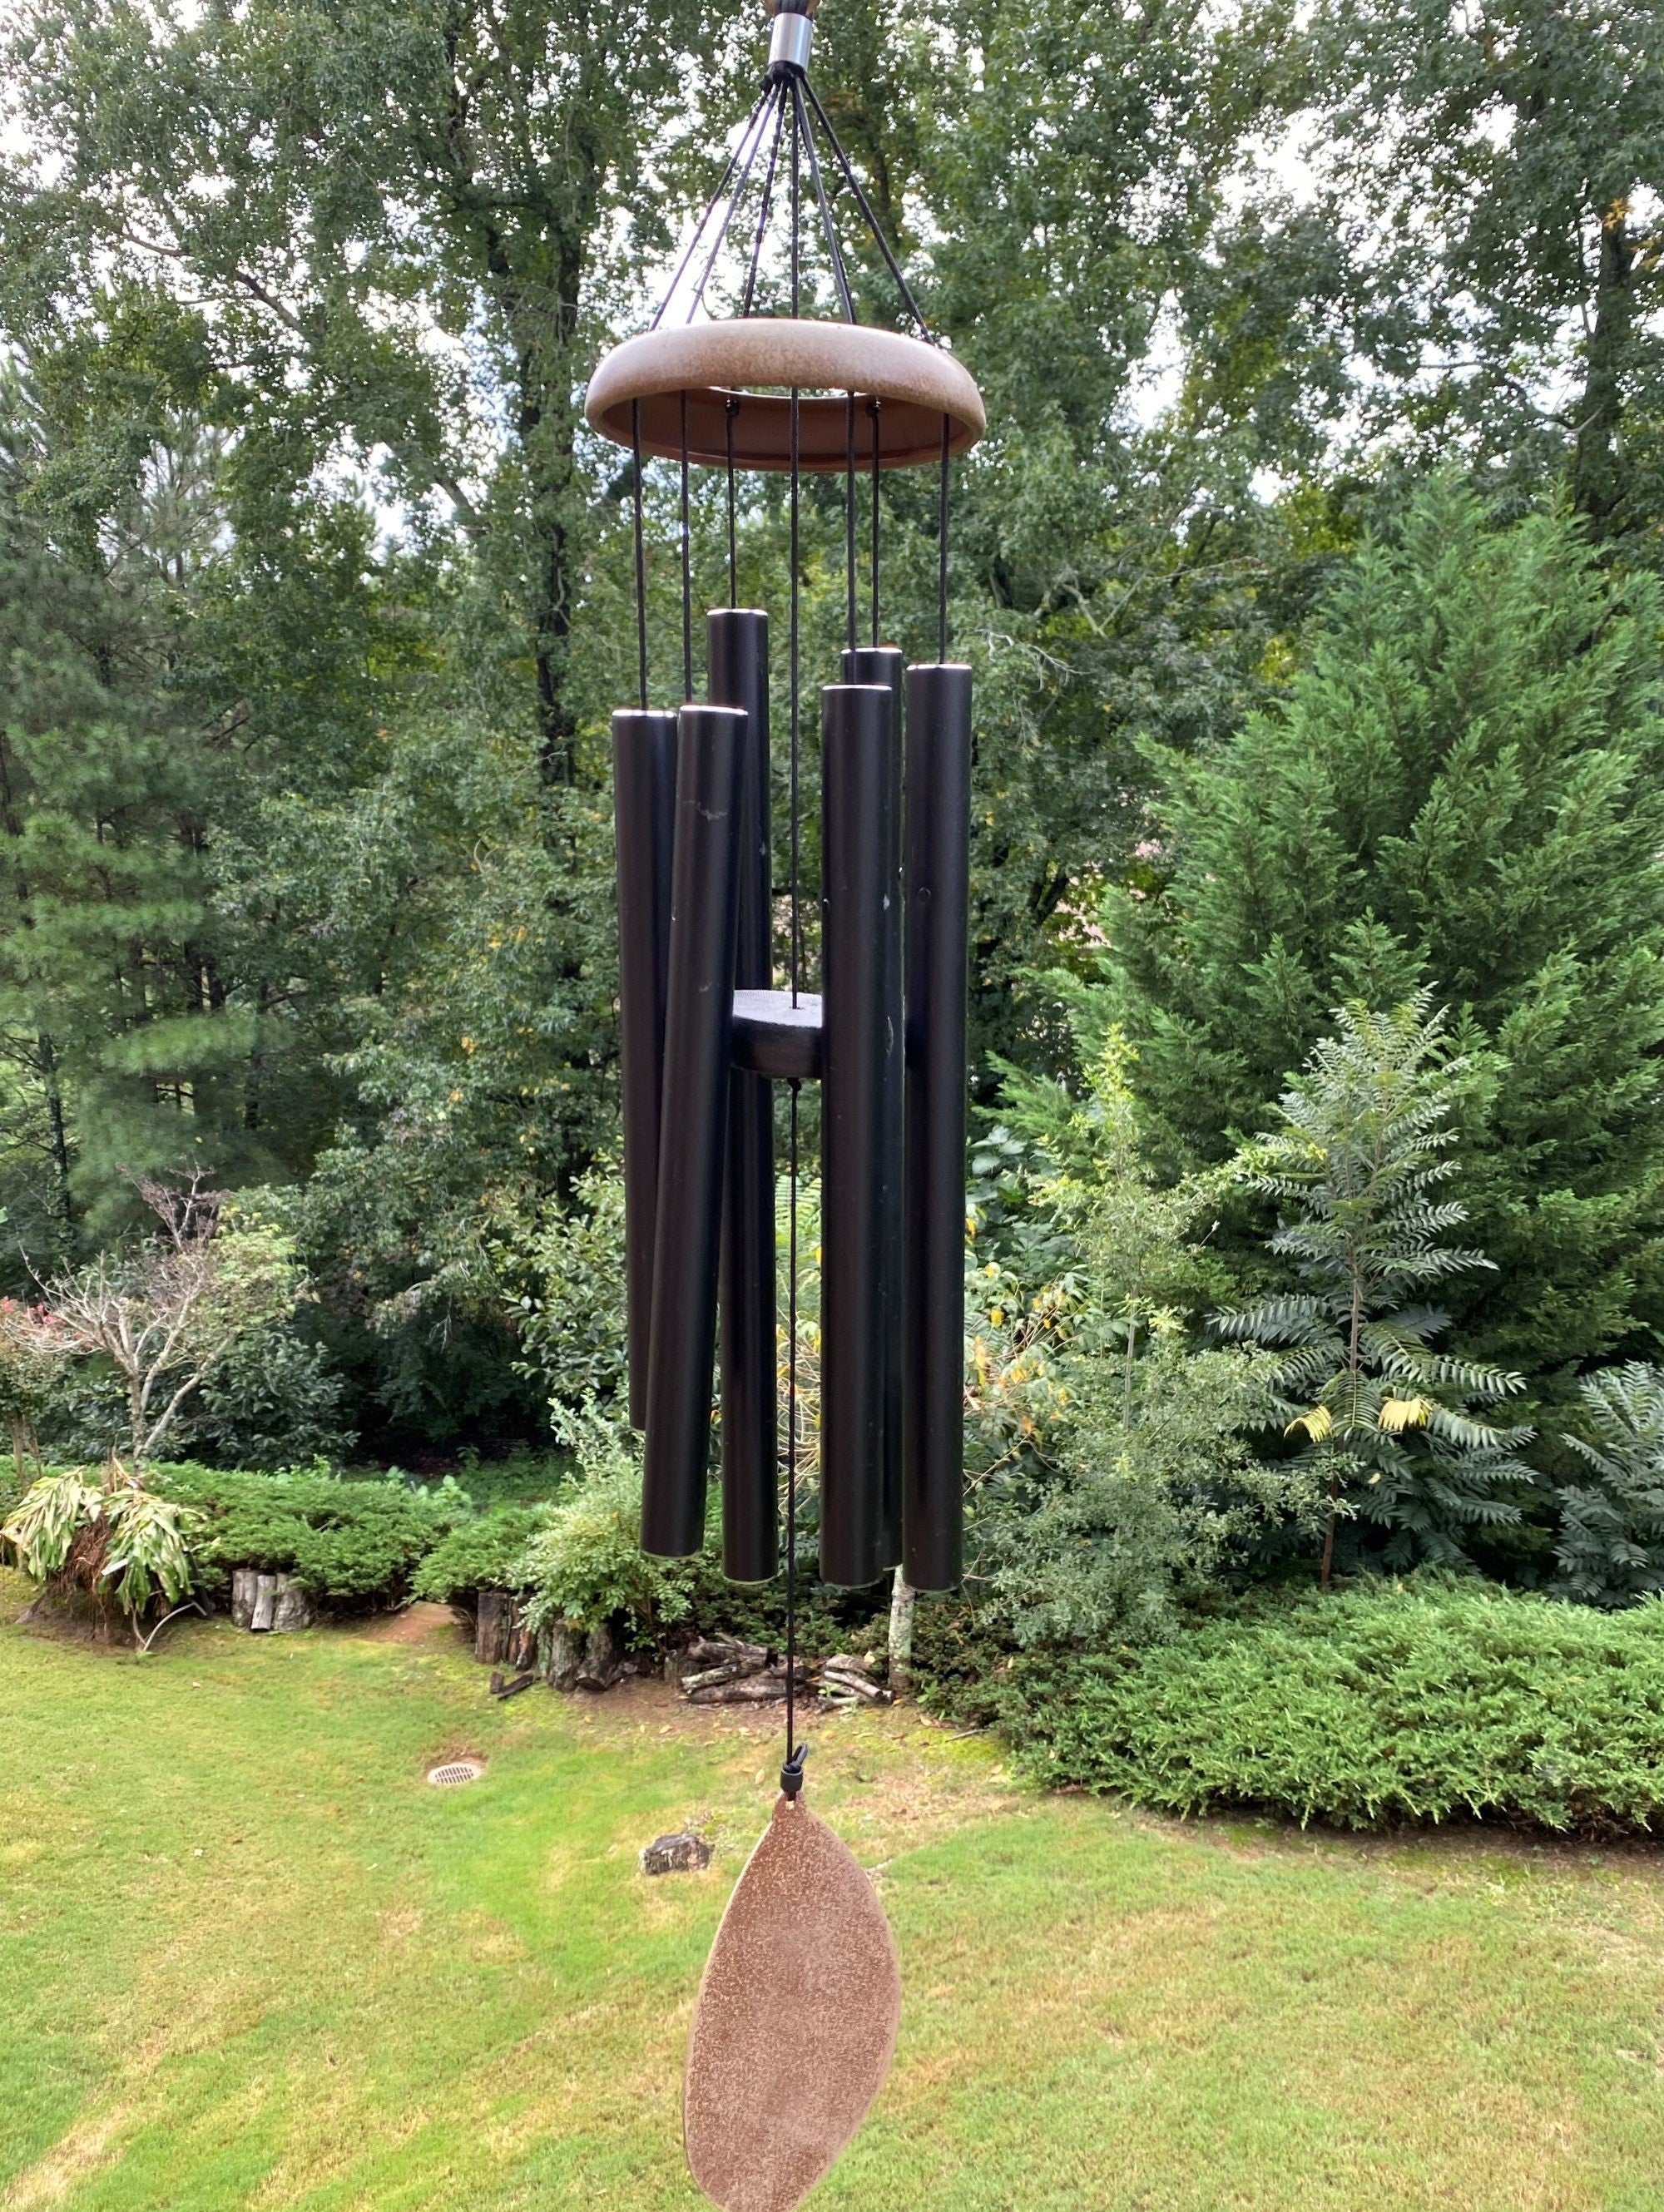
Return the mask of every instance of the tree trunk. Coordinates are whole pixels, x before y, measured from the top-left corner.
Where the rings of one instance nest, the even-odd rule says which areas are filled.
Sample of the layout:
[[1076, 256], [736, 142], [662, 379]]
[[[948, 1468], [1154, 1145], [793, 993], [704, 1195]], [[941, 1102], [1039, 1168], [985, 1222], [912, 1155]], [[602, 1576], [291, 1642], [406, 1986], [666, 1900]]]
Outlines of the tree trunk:
[[256, 1593], [250, 1624], [251, 1631], [256, 1633], [269, 1632], [273, 1628], [276, 1617], [278, 1578], [277, 1575], [262, 1573], [256, 1577]]
[[916, 1592], [905, 1580], [901, 1566], [894, 1571], [889, 1632], [889, 1685], [892, 1698], [897, 1700], [912, 1696], [914, 1686], [912, 1662]]
[[481, 1589], [478, 1594], [476, 1620], [475, 1657], [482, 1664], [501, 1666], [507, 1661], [513, 1624], [513, 1600], [507, 1592], [492, 1589]]
[[52, 1037], [44, 1031], [38, 1036], [38, 1057], [47, 1103], [54, 1187], [64, 1237], [65, 1259], [72, 1253], [76, 1224], [70, 1188], [66, 1120], [58, 1079], [56, 1050]]
[[1327, 1593], [1330, 1588], [1338, 1516], [1339, 1475], [1332, 1473], [1330, 1482], [1330, 1505], [1327, 1517], [1321, 1571], [1321, 1589]]
[[1623, 489], [1619, 447], [1623, 425], [1623, 376], [1632, 331], [1635, 302], [1631, 283], [1637, 246], [1627, 227], [1627, 203], [1620, 199], [1603, 211], [1598, 254], [1594, 314], [1588, 346], [1586, 377], [1577, 426], [1573, 469], [1573, 495], [1576, 509], [1597, 523], [1607, 521], [1621, 502]]

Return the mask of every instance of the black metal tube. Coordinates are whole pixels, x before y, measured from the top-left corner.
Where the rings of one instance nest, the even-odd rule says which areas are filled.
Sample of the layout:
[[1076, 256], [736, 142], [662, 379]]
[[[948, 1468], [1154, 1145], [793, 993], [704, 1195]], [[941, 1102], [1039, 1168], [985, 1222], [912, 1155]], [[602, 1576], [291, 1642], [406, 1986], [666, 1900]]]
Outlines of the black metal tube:
[[619, 709], [612, 718], [619, 953], [619, 983], [626, 1230], [626, 1323], [630, 1421], [636, 1429], [645, 1427], [658, 1180], [675, 813], [676, 715], [669, 713]]
[[822, 1162], [821, 1571], [824, 1581], [849, 1588], [871, 1584], [884, 1568], [882, 1473], [884, 1435], [884, 1080], [889, 1044], [883, 949], [889, 854], [888, 775], [895, 720], [894, 696], [884, 685], [835, 685], [823, 690], [823, 1042]]
[[903, 1572], [916, 1589], [944, 1591], [958, 1583], [963, 1568], [963, 1310], [969, 855], [971, 751], [971, 670], [960, 663], [912, 666], [907, 673], [907, 799], [906, 1352]]
[[728, 1103], [738, 844], [738, 769], [745, 717], [729, 708], [687, 704], [678, 714], [676, 816], [657, 1214], [643, 1480], [642, 1547], [659, 1557], [689, 1556], [702, 1543], [718, 1295], [719, 1250]]
[[[731, 1073], [722, 1236], [720, 1358], [722, 1414], [724, 1563], [728, 1577], [755, 1583], [771, 1578], [779, 1566], [774, 1182], [772, 1084], [766, 1076], [735, 1069]], [[736, 990], [768, 990], [772, 983], [772, 902], [768, 617], [759, 610], [726, 608], [708, 613], [708, 684], [713, 704], [743, 709], [746, 718], [738, 769]]]
[[884, 1429], [881, 1474], [881, 1569], [895, 1565], [902, 1557], [902, 1472], [905, 1372], [903, 1354], [904, 1088], [903, 1018], [902, 731], [906, 667], [903, 654], [893, 647], [847, 649], [841, 659], [845, 684], [883, 685], [892, 693], [893, 710], [884, 775], [886, 802], [886, 886], [882, 944], [886, 1035], [883, 1143], [884, 1199], [882, 1273], [884, 1300]]

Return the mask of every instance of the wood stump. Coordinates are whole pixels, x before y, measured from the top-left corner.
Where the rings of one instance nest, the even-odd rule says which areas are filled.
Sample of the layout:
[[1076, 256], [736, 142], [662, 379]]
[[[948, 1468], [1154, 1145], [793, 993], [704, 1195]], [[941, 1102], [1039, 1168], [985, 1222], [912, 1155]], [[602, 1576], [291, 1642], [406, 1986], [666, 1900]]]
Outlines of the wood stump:
[[281, 1575], [276, 1577], [276, 1588], [272, 1622], [273, 1632], [280, 1633], [297, 1632], [312, 1626], [314, 1617], [311, 1599], [304, 1586], [291, 1576]]
[[582, 1662], [576, 1678], [578, 1686], [592, 1692], [604, 1691], [614, 1686], [623, 1670], [622, 1662], [609, 1627], [604, 1623], [589, 1632]]
[[234, 1626], [252, 1632], [290, 1632], [312, 1626], [314, 1616], [311, 1598], [302, 1584], [288, 1574], [265, 1573], [252, 1568], [237, 1568], [233, 1571], [231, 1615]]
[[234, 1570], [232, 1578], [231, 1618], [234, 1626], [243, 1631], [251, 1631], [258, 1578], [255, 1570], [240, 1567]]
[[476, 1617], [475, 1657], [477, 1662], [500, 1668], [508, 1661], [514, 1601], [507, 1591], [483, 1588], [478, 1591]]
[[547, 1632], [542, 1656], [545, 1679], [552, 1689], [568, 1693], [576, 1688], [583, 1659], [580, 1639], [565, 1622], [556, 1622]]
[[652, 1876], [679, 1871], [700, 1871], [708, 1864], [712, 1856], [712, 1845], [691, 1832], [680, 1832], [659, 1836], [641, 1850], [640, 1860], [642, 1874]]

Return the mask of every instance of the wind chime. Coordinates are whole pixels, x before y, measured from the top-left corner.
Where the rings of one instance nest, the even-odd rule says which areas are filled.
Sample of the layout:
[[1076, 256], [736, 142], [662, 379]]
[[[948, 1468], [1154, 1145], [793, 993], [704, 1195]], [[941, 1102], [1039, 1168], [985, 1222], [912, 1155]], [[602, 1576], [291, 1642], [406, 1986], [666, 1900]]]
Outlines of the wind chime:
[[[726, 2212], [786, 2212], [814, 2185], [859, 2124], [888, 2069], [899, 2018], [900, 1980], [889, 1927], [859, 1865], [805, 1802], [795, 1706], [799, 1100], [804, 1082], [821, 1085], [820, 1576], [832, 1584], [865, 1588], [898, 1564], [916, 1589], [949, 1589], [961, 1574], [963, 1188], [970, 669], [946, 659], [950, 465], [986, 428], [975, 382], [932, 337], [807, 74], [815, 3], [774, 12], [763, 88], [651, 325], [599, 362], [587, 392], [589, 424], [633, 453], [638, 705], [614, 714], [631, 1421], [644, 1432], [642, 1547], [664, 1558], [691, 1555], [703, 1542], [714, 1364], [720, 1367], [723, 1565], [735, 1582], [765, 1583], [780, 1569], [774, 1085], [786, 1085], [790, 1202], [786, 1462], [786, 1747], [775, 1811], [730, 1901], [702, 1981], [684, 2080], [684, 2137], [694, 2179]], [[800, 864], [800, 493], [805, 473], [843, 475], [847, 629], [839, 679], [821, 687], [821, 990], [806, 991]], [[776, 988], [768, 613], [738, 605], [737, 482], [750, 470], [785, 473], [790, 536], [785, 988]], [[880, 471], [918, 465], [938, 470], [938, 659], [914, 666], [880, 638]], [[641, 463], [649, 455], [679, 465], [682, 706], [650, 706]], [[726, 472], [728, 603], [706, 614], [707, 700], [695, 701], [689, 470]], [[915, 336], [859, 321], [832, 198], [852, 201], [883, 258]], [[805, 184], [839, 319], [805, 316]], [[734, 239], [733, 316], [711, 314], [713, 276]], [[779, 263], [790, 314], [753, 312]]]

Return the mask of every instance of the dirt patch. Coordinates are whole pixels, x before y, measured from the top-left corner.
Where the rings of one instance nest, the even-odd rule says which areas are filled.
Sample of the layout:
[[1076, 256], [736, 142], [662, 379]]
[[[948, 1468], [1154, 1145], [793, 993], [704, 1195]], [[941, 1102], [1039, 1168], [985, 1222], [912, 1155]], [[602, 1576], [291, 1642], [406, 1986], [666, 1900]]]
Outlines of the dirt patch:
[[[811, 1698], [799, 1709], [799, 1730], [813, 1747], [808, 1771], [811, 1795], [870, 1869], [878, 1872], [890, 1857], [977, 1820], [1017, 1808], [1023, 1800], [991, 1739], [974, 1741], [929, 1721], [913, 1705], [835, 1711]], [[691, 1808], [685, 1825], [707, 1832], [725, 1856], [748, 1850], [756, 1838], [756, 1813], [771, 1803], [784, 1745], [784, 1702], [753, 1707], [693, 1706], [660, 1678], [629, 1678], [610, 1692], [562, 1700], [594, 1743], [695, 1739], [722, 1747], [730, 1775], [756, 1793], [743, 1815]]]
[[366, 1640], [401, 1644], [415, 1644], [441, 1638], [453, 1642], [465, 1638], [466, 1632], [447, 1605], [418, 1601], [394, 1613], [377, 1617], [361, 1632]]

